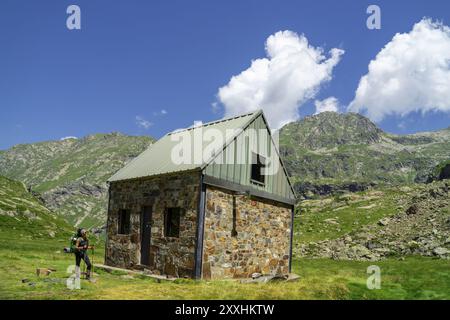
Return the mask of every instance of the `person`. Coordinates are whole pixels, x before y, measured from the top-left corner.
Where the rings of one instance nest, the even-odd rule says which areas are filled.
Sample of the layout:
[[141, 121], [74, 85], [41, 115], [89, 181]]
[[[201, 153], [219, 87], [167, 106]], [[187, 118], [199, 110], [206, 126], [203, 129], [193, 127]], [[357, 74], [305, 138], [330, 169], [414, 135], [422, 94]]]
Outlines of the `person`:
[[79, 277], [79, 273], [81, 260], [85, 262], [87, 268], [86, 279], [90, 281], [91, 271], [92, 266], [88, 256], [87, 250], [93, 248], [93, 246], [89, 246], [89, 241], [87, 237], [87, 232], [85, 229], [81, 229], [80, 232], [80, 237], [76, 239], [75, 249], [76, 269], [78, 277]]

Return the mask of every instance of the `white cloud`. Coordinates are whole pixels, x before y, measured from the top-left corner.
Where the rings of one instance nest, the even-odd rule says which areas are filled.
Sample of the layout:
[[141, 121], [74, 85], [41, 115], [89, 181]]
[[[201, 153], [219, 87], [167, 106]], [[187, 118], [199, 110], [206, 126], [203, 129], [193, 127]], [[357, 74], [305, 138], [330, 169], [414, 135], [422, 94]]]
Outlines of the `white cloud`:
[[253, 111], [260, 108], [264, 110], [272, 128], [277, 129], [289, 122], [298, 119], [298, 108], [305, 102], [314, 97], [324, 83], [331, 80], [333, 68], [337, 65], [344, 51], [336, 48], [330, 50], [328, 59], [325, 55], [322, 48], [309, 45], [308, 40], [304, 35], [299, 35], [291, 31], [280, 31], [268, 37], [265, 48], [267, 57], [253, 60], [250, 67], [239, 74], [232, 77], [228, 84], [218, 90], [218, 98], [225, 108], [225, 117]]
[[319, 113], [328, 111], [337, 112], [339, 111], [339, 102], [337, 98], [333, 97], [330, 97], [323, 100], [315, 100], [315, 104], [316, 110], [315, 114], [319, 114]]
[[146, 130], [152, 126], [154, 124], [152, 123], [140, 116], [136, 116], [135, 118], [137, 126]]
[[211, 104], [212, 108], [212, 111], [214, 114], [219, 112], [221, 108], [220, 104], [216, 101]]
[[68, 140], [73, 139], [78, 139], [78, 137], [74, 136], [68, 136], [60, 138], [60, 141]]
[[375, 59], [370, 62], [368, 73], [361, 78], [354, 99], [347, 108], [351, 111], [364, 113], [374, 121], [379, 121], [388, 115], [397, 115], [404, 116], [412, 112], [420, 112], [424, 113], [434, 111], [450, 112], [450, 28], [441, 23], [433, 22], [429, 19], [424, 19], [414, 25], [413, 29], [408, 33], [396, 34], [393, 38], [377, 55]]
[[161, 110], [153, 112], [153, 116], [155, 117], [164, 116], [168, 114], [168, 111], [165, 109], [161, 109]]
[[194, 121], [193, 125], [189, 126], [189, 128], [194, 128], [199, 127], [203, 125], [203, 122], [200, 120], [194, 120]]
[[163, 116], [169, 113], [168, 112], [166, 109], [161, 109], [160, 111], [154, 112], [153, 111], [153, 116]]

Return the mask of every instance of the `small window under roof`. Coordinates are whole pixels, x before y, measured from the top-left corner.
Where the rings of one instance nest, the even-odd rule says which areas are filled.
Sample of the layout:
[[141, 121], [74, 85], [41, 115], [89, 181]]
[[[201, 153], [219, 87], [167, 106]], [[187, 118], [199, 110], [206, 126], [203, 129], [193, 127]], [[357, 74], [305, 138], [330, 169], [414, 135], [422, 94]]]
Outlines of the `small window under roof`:
[[265, 183], [265, 176], [263, 173], [266, 161], [265, 157], [261, 156], [260, 154], [252, 153], [251, 174], [251, 182], [255, 184], [264, 185]]

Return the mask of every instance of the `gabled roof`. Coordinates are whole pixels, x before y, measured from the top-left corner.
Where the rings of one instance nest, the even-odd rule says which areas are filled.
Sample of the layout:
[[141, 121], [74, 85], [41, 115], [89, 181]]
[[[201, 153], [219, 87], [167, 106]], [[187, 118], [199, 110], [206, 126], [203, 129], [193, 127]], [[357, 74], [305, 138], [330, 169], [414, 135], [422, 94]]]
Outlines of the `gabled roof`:
[[[172, 173], [184, 171], [199, 170], [203, 168], [207, 165], [208, 161], [203, 163], [179, 164], [175, 164], [171, 159], [171, 153], [173, 149], [180, 142], [171, 140], [171, 135], [175, 133], [185, 132], [193, 137], [200, 128], [212, 128], [220, 130], [224, 137], [228, 129], [243, 129], [263, 112], [260, 110], [254, 112], [234, 117], [211, 122], [182, 130], [177, 130], [167, 134], [150, 146], [150, 147], [108, 179], [108, 182], [119, 181]], [[224, 144], [225, 146], [239, 134], [239, 130], [237, 130], [237, 134], [229, 138]]]

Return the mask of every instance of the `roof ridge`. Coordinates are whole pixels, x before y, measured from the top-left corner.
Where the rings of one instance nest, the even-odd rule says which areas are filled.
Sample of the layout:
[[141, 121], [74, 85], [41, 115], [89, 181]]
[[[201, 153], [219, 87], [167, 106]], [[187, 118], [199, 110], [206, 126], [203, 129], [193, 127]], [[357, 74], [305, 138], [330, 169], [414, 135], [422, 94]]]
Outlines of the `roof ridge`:
[[262, 112], [262, 109], [257, 109], [257, 110], [247, 113], [218, 120], [211, 121], [206, 123], [202, 123], [201, 125], [188, 127], [188, 128], [181, 129], [177, 129], [166, 134], [169, 135], [195, 129], [200, 127], [204, 127], [217, 124], [220, 123], [233, 120], [244, 117], [252, 115], [255, 115]]

